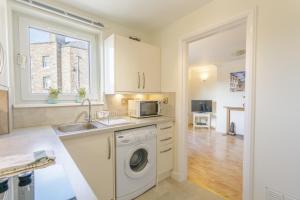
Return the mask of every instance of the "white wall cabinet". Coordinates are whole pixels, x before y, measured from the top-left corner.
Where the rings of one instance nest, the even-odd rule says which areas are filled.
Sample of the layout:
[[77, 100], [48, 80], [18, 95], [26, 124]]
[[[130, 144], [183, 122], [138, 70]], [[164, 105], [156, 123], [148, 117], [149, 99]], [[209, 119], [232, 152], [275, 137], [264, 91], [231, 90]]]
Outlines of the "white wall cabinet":
[[8, 57], [8, 50], [7, 45], [8, 47], [7, 34], [7, 1], [5, 0], [1, 0], [0, 3], [0, 23], [1, 27], [0, 32], [0, 89], [2, 88], [6, 88], [9, 86], [8, 81], [8, 69], [7, 65]]
[[174, 126], [173, 122], [168, 122], [166, 123], [158, 124], [157, 146], [157, 180], [160, 181], [170, 176], [174, 166]]
[[62, 138], [63, 143], [89, 184], [92, 188], [96, 195], [98, 199], [105, 200], [110, 200], [114, 199], [114, 182], [115, 178], [114, 173], [115, 169], [114, 164], [114, 140], [113, 133], [95, 133], [95, 135], [80, 136], [76, 137], [68, 138]]
[[105, 54], [104, 58], [105, 72], [105, 94], [114, 94], [117, 92], [142, 92], [140, 93], [160, 92], [161, 88], [160, 55], [160, 49], [147, 43], [135, 41], [125, 37], [113, 34], [105, 40], [104, 50]]

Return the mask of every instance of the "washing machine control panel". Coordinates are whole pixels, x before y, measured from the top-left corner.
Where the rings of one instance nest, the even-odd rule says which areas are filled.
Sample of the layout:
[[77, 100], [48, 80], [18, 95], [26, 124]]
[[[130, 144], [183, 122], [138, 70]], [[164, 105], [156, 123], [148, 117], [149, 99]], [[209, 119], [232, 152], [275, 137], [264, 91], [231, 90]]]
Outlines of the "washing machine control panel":
[[132, 136], [128, 135], [117, 135], [116, 138], [117, 144], [128, 144], [132, 143], [133, 139], [132, 140]]
[[119, 145], [126, 145], [135, 143], [140, 142], [154, 138], [156, 134], [156, 127], [154, 126], [149, 126], [151, 127], [146, 127], [122, 131], [116, 133], [116, 144]]

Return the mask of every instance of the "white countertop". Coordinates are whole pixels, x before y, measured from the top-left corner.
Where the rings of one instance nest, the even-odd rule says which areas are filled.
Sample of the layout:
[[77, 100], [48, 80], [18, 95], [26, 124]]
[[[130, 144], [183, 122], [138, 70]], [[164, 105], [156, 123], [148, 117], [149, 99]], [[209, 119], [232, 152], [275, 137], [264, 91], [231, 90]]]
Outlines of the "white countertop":
[[166, 122], [170, 121], [174, 121], [173, 118], [165, 117], [152, 117], [154, 118], [135, 119], [131, 119], [131, 123], [118, 126], [102, 128], [96, 131], [95, 130], [91, 131], [84, 132], [72, 134], [66, 134], [58, 136], [54, 130], [51, 126], [36, 127], [20, 129], [13, 130], [10, 134], [0, 136], [0, 156], [5, 156], [17, 154], [31, 153], [35, 151], [42, 150], [53, 150], [56, 156], [56, 163], [63, 166], [71, 184], [78, 200], [92, 200], [97, 199], [94, 193], [76, 165], [62, 143], [59, 137], [67, 137], [86, 136], [90, 134], [100, 134], [104, 132], [111, 132], [144, 126]]
[[[145, 126], [157, 124], [165, 122], [174, 121], [174, 119], [169, 117], [159, 116], [161, 117], [152, 117], [139, 119], [135, 118], [124, 117], [123, 119], [127, 119], [129, 123], [128, 124], [124, 124], [104, 127], [98, 128], [100, 129], [92, 129], [84, 131], [67, 133], [58, 133], [58, 135], [61, 139], [77, 137], [85, 137], [91, 134], [97, 134], [111, 132], [119, 131], [129, 129]], [[97, 121], [93, 124], [97, 125]], [[98, 124], [102, 126], [104, 125]]]

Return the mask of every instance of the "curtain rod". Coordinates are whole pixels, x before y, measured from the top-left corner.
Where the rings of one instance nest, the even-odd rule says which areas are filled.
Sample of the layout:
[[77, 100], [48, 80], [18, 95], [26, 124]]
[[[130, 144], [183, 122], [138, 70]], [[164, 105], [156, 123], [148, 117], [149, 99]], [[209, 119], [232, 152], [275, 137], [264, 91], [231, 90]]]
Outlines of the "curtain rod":
[[43, 3], [33, 0], [15, 0], [18, 2], [26, 5], [32, 7], [40, 9], [54, 14], [80, 22], [100, 29], [104, 28], [104, 25], [100, 22], [96, 22], [90, 19], [85, 18], [69, 12], [63, 10], [52, 6], [47, 4]]

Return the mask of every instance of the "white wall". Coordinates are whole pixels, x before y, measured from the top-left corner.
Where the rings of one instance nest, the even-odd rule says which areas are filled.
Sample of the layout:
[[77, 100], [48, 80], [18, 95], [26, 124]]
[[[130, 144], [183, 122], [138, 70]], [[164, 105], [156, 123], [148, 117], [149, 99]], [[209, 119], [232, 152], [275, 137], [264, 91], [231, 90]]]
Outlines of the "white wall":
[[[189, 120], [190, 124], [192, 121], [191, 104], [191, 100], [213, 100], [213, 115], [211, 123], [213, 128], [216, 128], [216, 131], [220, 133], [226, 133], [226, 111], [223, 106], [239, 107], [243, 107], [245, 92], [230, 92], [230, 73], [233, 72], [245, 71], [245, 59], [240, 60], [232, 61], [221, 64], [217, 66], [213, 65], [197, 67], [193, 67], [189, 69], [189, 80], [188, 84], [189, 92]], [[237, 134], [244, 135], [244, 117], [243, 112], [231, 112], [231, 122], [235, 123], [237, 127]], [[201, 75], [204, 73], [208, 74], [208, 78], [205, 82], [201, 80]]]
[[[188, 112], [189, 118], [189, 123], [192, 123], [191, 101], [192, 100], [213, 100], [214, 104], [212, 105], [215, 105], [217, 94], [217, 66], [213, 65], [209, 65], [207, 66], [195, 67], [191, 67], [189, 70], [189, 80], [188, 84], [189, 94], [188, 106], [189, 114]], [[203, 74], [207, 74], [208, 78], [205, 82], [200, 78]], [[214, 117], [213, 117], [211, 121], [212, 127], [216, 127], [216, 121]], [[213, 112], [217, 112], [214, 106], [213, 107]]]
[[[218, 72], [217, 66], [213, 65], [209, 66], [195, 67], [193, 67], [189, 69], [189, 88], [190, 100], [194, 99], [213, 100], [215, 101], [216, 99], [217, 76], [217, 70]], [[207, 80], [203, 81], [201, 78], [202, 74], [203, 75], [207, 73]]]
[[245, 135], [245, 112], [243, 111], [231, 111], [230, 116], [230, 123], [233, 122], [234, 122], [235, 126], [235, 133], [239, 135]]
[[152, 41], [152, 35], [146, 32], [140, 30], [135, 27], [130, 27], [124, 26], [111, 20], [106, 18], [100, 17], [102, 15], [97, 16], [87, 12], [82, 11], [64, 4], [63, 3], [51, 0], [38, 0], [38, 1], [47, 3], [55, 6], [83, 16], [96, 20], [104, 24], [105, 28], [104, 29], [104, 39], [113, 33], [116, 33], [125, 36], [135, 36], [139, 37], [143, 41], [148, 42]]
[[[243, 107], [245, 92], [230, 92], [230, 73], [233, 72], [245, 71], [245, 60], [243, 59], [220, 64], [218, 68], [218, 72], [217, 90], [216, 94], [217, 94], [216, 100], [217, 118], [216, 116], [217, 122], [217, 126], [216, 128], [217, 132], [224, 133], [226, 132], [226, 111], [223, 106], [238, 107]], [[243, 134], [244, 130], [244, 124], [240, 124], [243, 122], [243, 119], [239, 120], [239, 116], [242, 117], [239, 113], [233, 112], [231, 116], [231, 122], [235, 122], [237, 126], [238, 134]]]
[[299, 118], [300, 108], [300, 94], [297, 89], [300, 84], [300, 61], [299, 57], [300, 43], [300, 14], [299, 10], [300, 6], [300, 1], [296, 0], [277, 1], [271, 0], [214, 0], [204, 6], [193, 13], [178, 20], [157, 33], [157, 38], [156, 42], [161, 45], [162, 55], [162, 90], [168, 92], [177, 90], [178, 51], [179, 38], [192, 32], [206, 28], [212, 25], [220, 23], [242, 13], [250, 9], [257, 8], [256, 59], [255, 135], [254, 148], [254, 200], [265, 200], [265, 187], [269, 186], [285, 193], [288, 193], [300, 198], [300, 192], [299, 188], [300, 182], [300, 159], [298, 159], [300, 150]]

